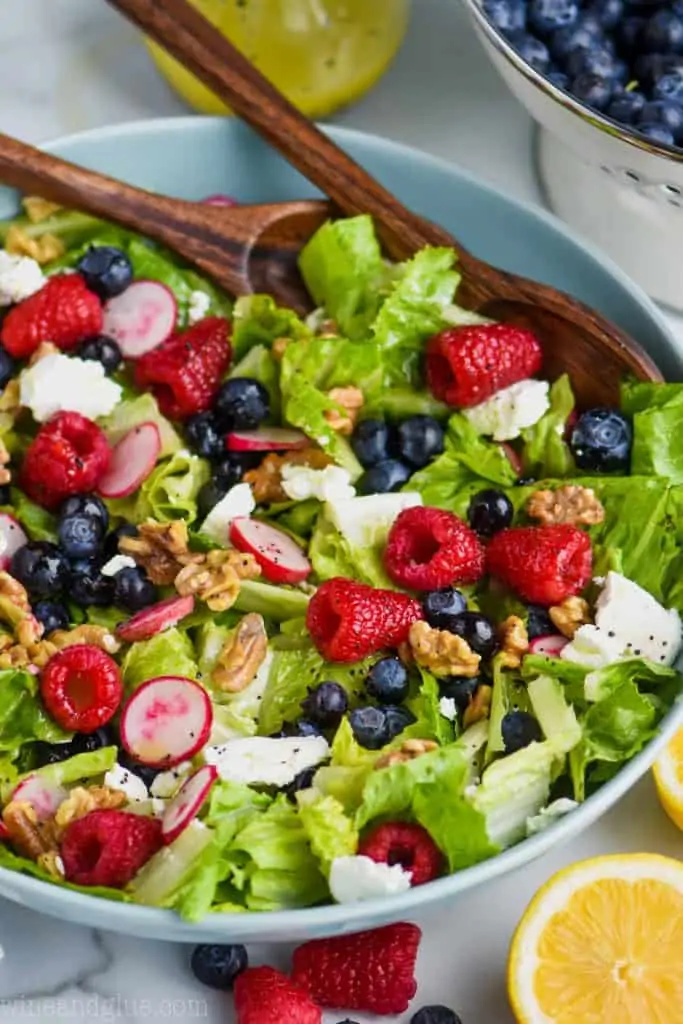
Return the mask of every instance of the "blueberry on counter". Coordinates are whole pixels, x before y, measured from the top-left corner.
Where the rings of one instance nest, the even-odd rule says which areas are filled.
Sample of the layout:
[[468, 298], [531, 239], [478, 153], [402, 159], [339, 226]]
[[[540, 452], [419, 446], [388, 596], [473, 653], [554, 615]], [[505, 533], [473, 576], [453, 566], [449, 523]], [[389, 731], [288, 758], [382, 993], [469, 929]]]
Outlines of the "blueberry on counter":
[[528, 746], [533, 742], [543, 740], [543, 734], [537, 719], [528, 712], [518, 710], [509, 712], [504, 716], [501, 722], [501, 732], [506, 754], [511, 754]]
[[397, 432], [397, 446], [400, 460], [416, 468], [421, 468], [425, 466], [444, 450], [444, 431], [441, 425], [433, 417], [425, 415], [415, 415], [403, 421], [399, 426]]
[[4, 347], [0, 346], [0, 389], [3, 389], [16, 373], [16, 365], [14, 360]]
[[376, 419], [367, 419], [359, 422], [354, 429], [351, 439], [351, 446], [357, 458], [363, 467], [368, 468], [374, 466], [388, 458], [389, 445], [391, 433], [389, 426], [382, 420]]
[[448, 619], [448, 625], [444, 627], [454, 634], [462, 637], [474, 652], [479, 654], [483, 659], [488, 659], [494, 654], [497, 648], [497, 641], [495, 628], [492, 622], [485, 616], [477, 612], [466, 611]]
[[385, 657], [376, 662], [369, 671], [366, 681], [367, 694], [382, 704], [399, 704], [407, 697], [409, 688], [408, 672], [398, 657]]
[[158, 591], [154, 584], [150, 581], [142, 567], [129, 567], [122, 568], [113, 578], [113, 598], [115, 604], [131, 612], [136, 612], [156, 602], [158, 598]]
[[366, 471], [360, 478], [356, 486], [359, 494], [364, 495], [379, 493], [385, 493], [399, 489], [411, 477], [411, 470], [400, 461], [393, 459], [387, 459], [378, 463]]
[[196, 414], [185, 422], [185, 436], [188, 444], [192, 451], [202, 457], [213, 461], [222, 458], [225, 454], [225, 432], [221, 427], [215, 414], [211, 410]]
[[133, 270], [131, 262], [127, 255], [121, 250], [112, 246], [90, 246], [78, 262], [76, 269], [84, 279], [88, 288], [96, 294], [104, 301], [122, 293], [131, 283], [133, 276]]
[[121, 349], [115, 340], [103, 335], [99, 335], [88, 339], [82, 343], [78, 350], [78, 357], [83, 360], [99, 362], [103, 367], [106, 374], [112, 374], [118, 369], [123, 360]]
[[462, 1024], [461, 1018], [452, 1010], [442, 1005], [430, 1005], [422, 1008], [415, 1013], [411, 1019], [410, 1024]]
[[44, 627], [44, 635], [47, 636], [56, 630], [67, 630], [69, 627], [69, 614], [67, 608], [60, 603], [48, 601], [40, 601], [33, 605], [33, 614]]
[[484, 489], [473, 496], [469, 504], [467, 514], [469, 525], [480, 537], [490, 537], [497, 532], [509, 526], [512, 522], [514, 510], [511, 500], [502, 492], [495, 489]]
[[324, 729], [336, 727], [348, 709], [348, 697], [344, 688], [336, 682], [325, 681], [312, 688], [309, 688], [308, 695], [301, 704], [302, 709], [307, 717], [314, 723]]
[[425, 618], [429, 625], [438, 629], [448, 629], [448, 620], [466, 610], [467, 606], [466, 598], [460, 591], [452, 587], [448, 587], [428, 592], [422, 597], [422, 606]]
[[571, 434], [570, 446], [577, 465], [580, 469], [606, 473], [629, 473], [633, 433], [631, 421], [618, 411], [607, 408], [594, 408], [581, 414]]
[[193, 973], [199, 982], [209, 987], [222, 990], [231, 990], [237, 977], [248, 968], [248, 953], [243, 945], [214, 945], [204, 944], [196, 946], [191, 955], [190, 965]]
[[267, 390], [259, 381], [251, 378], [241, 378], [237, 377], [227, 380], [222, 384], [214, 401], [213, 409], [225, 429], [247, 430], [256, 428], [268, 418], [270, 411], [270, 398]]
[[46, 541], [32, 541], [17, 550], [11, 558], [10, 572], [26, 589], [32, 599], [48, 599], [59, 596], [66, 587], [69, 577], [69, 564], [65, 555], [56, 545]]

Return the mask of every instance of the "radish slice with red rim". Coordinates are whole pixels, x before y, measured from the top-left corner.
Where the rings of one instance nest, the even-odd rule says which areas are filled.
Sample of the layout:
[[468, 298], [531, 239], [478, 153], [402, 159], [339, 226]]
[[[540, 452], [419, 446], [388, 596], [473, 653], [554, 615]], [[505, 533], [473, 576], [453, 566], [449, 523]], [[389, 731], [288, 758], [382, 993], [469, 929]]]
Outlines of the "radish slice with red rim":
[[252, 554], [260, 566], [266, 578], [275, 583], [296, 584], [304, 581], [312, 571], [311, 564], [301, 547], [284, 532], [270, 525], [257, 520], [242, 516], [234, 519], [230, 525], [229, 538], [231, 543], [240, 550]]
[[177, 324], [178, 308], [175, 296], [171, 290], [160, 282], [149, 280], [135, 280], [123, 293], [108, 300], [104, 307], [103, 333], [116, 341], [125, 359], [136, 359], [157, 347], [169, 338]]
[[297, 430], [285, 428], [268, 427], [250, 431], [235, 431], [228, 434], [226, 438], [226, 446], [229, 451], [266, 451], [303, 449], [310, 446], [311, 442], [305, 434]]
[[98, 485], [98, 491], [104, 498], [124, 498], [135, 492], [153, 470], [162, 448], [160, 432], [156, 424], [152, 422], [144, 422], [132, 428], [113, 448], [107, 470]]
[[66, 790], [57, 784], [42, 778], [38, 773], [27, 777], [18, 785], [12, 794], [12, 800], [29, 803], [33, 808], [39, 821], [44, 821], [51, 817], [68, 795]]
[[552, 634], [537, 637], [530, 642], [529, 647], [530, 653], [555, 657], [559, 657], [561, 651], [569, 642], [564, 636]]
[[189, 678], [178, 676], [160, 676], [143, 683], [128, 699], [122, 709], [120, 723], [121, 742], [128, 754], [140, 763], [159, 768], [168, 768], [193, 757], [206, 743], [211, 731], [213, 716], [211, 702], [207, 693], [201, 685]]
[[217, 768], [213, 765], [205, 765], [199, 769], [185, 781], [176, 795], [170, 802], [163, 815], [162, 822], [162, 835], [165, 843], [171, 843], [190, 823], [196, 816], [199, 810], [204, 803], [218, 774]]
[[8, 570], [14, 553], [28, 542], [28, 538], [21, 525], [15, 517], [7, 513], [0, 513], [0, 570], [4, 571]]
[[134, 642], [147, 639], [173, 626], [192, 612], [194, 608], [194, 599], [192, 595], [172, 597], [142, 610], [116, 627], [116, 633], [119, 638], [127, 642]]
[[521, 457], [511, 445], [505, 442], [500, 444], [501, 450], [508, 460], [513, 470], [519, 478], [523, 472], [523, 463]]

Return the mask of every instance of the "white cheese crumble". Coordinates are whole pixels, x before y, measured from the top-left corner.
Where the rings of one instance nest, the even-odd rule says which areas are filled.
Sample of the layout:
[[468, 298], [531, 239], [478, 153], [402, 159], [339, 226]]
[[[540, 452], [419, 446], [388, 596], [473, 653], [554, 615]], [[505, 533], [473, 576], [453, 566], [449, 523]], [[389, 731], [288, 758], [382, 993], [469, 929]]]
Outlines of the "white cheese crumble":
[[38, 262], [29, 257], [11, 254], [4, 250], [0, 250], [0, 307], [4, 307], [20, 302], [29, 297], [41, 289], [46, 281]]
[[352, 547], [370, 547], [379, 541], [384, 543], [391, 527], [400, 513], [405, 509], [423, 504], [421, 495], [416, 492], [399, 492], [356, 497], [326, 505], [326, 513], [332, 523]]
[[490, 398], [476, 406], [461, 410], [478, 433], [490, 437], [494, 440], [500, 442], [512, 440], [520, 436], [522, 430], [537, 423], [550, 408], [548, 381], [525, 379], [497, 392]]
[[101, 567], [100, 572], [102, 575], [112, 577], [118, 574], [122, 569], [129, 568], [136, 568], [136, 561], [131, 556], [120, 554], [116, 554]]
[[563, 647], [560, 653], [561, 658], [578, 664], [591, 669], [599, 669], [619, 660], [622, 652], [622, 642], [615, 637], [610, 637], [606, 632], [591, 624], [587, 624], [579, 627], [571, 641]]
[[193, 325], [205, 318], [211, 305], [211, 297], [205, 292], [201, 290], [195, 290], [189, 295], [188, 312], [188, 321], [189, 325]]
[[56, 353], [45, 357], [32, 366], [25, 369], [20, 375], [20, 404], [30, 409], [35, 420], [40, 423], [44, 423], [57, 413], [63, 411], [73, 411], [94, 420], [111, 413], [120, 400], [122, 392], [121, 386], [108, 378], [101, 363], [93, 360], [85, 360]]
[[231, 522], [237, 517], [249, 517], [255, 509], [256, 505], [250, 485], [246, 483], [240, 483], [231, 488], [227, 493], [211, 510], [198, 531], [221, 546], [228, 547], [228, 535]]
[[579, 806], [576, 801], [568, 798], [560, 798], [551, 803], [537, 814], [528, 818], [526, 824], [526, 831], [528, 838], [543, 831]]
[[453, 698], [441, 697], [439, 701], [439, 711], [442, 716], [450, 721], [454, 721], [457, 717], [458, 712], [456, 703]]
[[366, 901], [407, 891], [411, 886], [411, 875], [400, 864], [390, 865], [386, 863], [379, 863], [366, 856], [345, 856], [334, 859], [330, 868], [329, 882], [330, 891], [336, 902], [342, 904]]
[[155, 776], [150, 787], [151, 796], [157, 798], [169, 798], [173, 796], [192, 769], [192, 764], [188, 761], [184, 761], [167, 771], [161, 772]]
[[247, 784], [271, 785], [281, 787], [288, 785], [300, 772], [317, 765], [329, 756], [329, 746], [324, 737], [309, 737], [277, 738], [255, 737], [231, 740], [219, 747], [205, 747], [203, 753], [204, 763], [216, 765], [220, 776], [223, 780]]
[[618, 573], [610, 571], [605, 578], [603, 589], [596, 603], [595, 614], [595, 625], [609, 637], [620, 641], [622, 658], [643, 657], [662, 665], [671, 665], [675, 660], [681, 646], [682, 633], [681, 620], [677, 610], [664, 608], [653, 596], [634, 582]]
[[303, 501], [314, 497], [322, 502], [335, 502], [354, 498], [356, 493], [350, 481], [350, 474], [343, 468], [333, 465], [318, 469], [302, 465], [285, 464], [281, 470], [282, 488], [292, 501]]
[[147, 799], [149, 794], [146, 785], [140, 777], [117, 763], [115, 763], [110, 770], [104, 774], [104, 785], [109, 788], [123, 792], [130, 802], [139, 802]]

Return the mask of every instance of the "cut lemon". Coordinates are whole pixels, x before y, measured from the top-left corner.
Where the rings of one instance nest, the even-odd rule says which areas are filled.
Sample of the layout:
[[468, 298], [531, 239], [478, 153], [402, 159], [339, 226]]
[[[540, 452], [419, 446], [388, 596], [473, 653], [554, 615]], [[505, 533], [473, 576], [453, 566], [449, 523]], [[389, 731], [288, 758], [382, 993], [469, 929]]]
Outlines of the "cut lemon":
[[540, 890], [527, 909], [513, 938], [508, 965], [508, 984], [511, 1003], [519, 1024], [683, 1024], [683, 862], [657, 855], [641, 854], [602, 857], [582, 862], [558, 873]]
[[678, 828], [683, 829], [683, 728], [675, 736], [656, 761], [653, 771], [655, 781], [660, 800], [665, 811]]

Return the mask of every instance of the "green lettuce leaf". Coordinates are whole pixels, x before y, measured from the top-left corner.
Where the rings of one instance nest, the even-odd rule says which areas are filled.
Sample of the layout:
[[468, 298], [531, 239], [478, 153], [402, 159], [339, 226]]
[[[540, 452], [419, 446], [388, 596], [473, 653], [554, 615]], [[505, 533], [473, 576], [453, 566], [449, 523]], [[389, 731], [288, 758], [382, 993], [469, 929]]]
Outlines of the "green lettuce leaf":
[[196, 679], [199, 671], [193, 646], [186, 632], [174, 626], [148, 639], [132, 643], [125, 655], [122, 664], [122, 671], [125, 688], [130, 692], [147, 680], [157, 676], [176, 675]]
[[552, 384], [549, 392], [550, 408], [536, 424], [522, 431], [524, 475], [542, 479], [549, 477], [561, 478], [571, 476], [575, 471], [574, 459], [564, 437], [567, 421], [575, 406], [575, 400], [569, 376], [564, 374]]
[[232, 301], [208, 279], [193, 269], [180, 265], [173, 254], [146, 240], [133, 236], [127, 246], [127, 252], [133, 266], [134, 276], [138, 279], [156, 280], [166, 285], [175, 295], [178, 305], [178, 327], [188, 326], [188, 314], [192, 293], [196, 291], [204, 292], [210, 300], [205, 316], [229, 316], [232, 308]]
[[502, 735], [502, 720], [509, 711], [519, 710], [533, 713], [527, 688], [517, 671], [507, 669], [503, 666], [499, 657], [495, 657], [492, 664], [493, 686], [490, 711], [488, 739], [486, 751], [486, 761], [488, 762], [504, 752], [505, 746]]
[[[344, 501], [333, 506], [325, 506], [318, 517], [309, 548], [309, 556], [316, 574], [323, 580], [338, 576], [353, 578], [379, 588], [394, 589], [395, 585], [384, 568], [383, 553], [390, 527], [390, 523], [382, 523], [380, 519], [374, 524], [369, 524], [361, 543], [352, 545], [334, 524], [337, 508]], [[368, 500], [361, 498], [349, 500], [355, 502]]]
[[127, 902], [132, 898], [123, 890], [97, 886], [81, 886], [63, 881], [56, 881], [54, 877], [33, 861], [15, 854], [3, 842], [0, 846], [0, 867], [39, 879], [50, 884], [55, 884], [75, 892], [79, 892], [88, 896], [121, 902]]
[[344, 718], [338, 728], [332, 743], [330, 764], [319, 768], [314, 779], [315, 789], [335, 798], [347, 811], [354, 811], [360, 806], [363, 796], [363, 787], [381, 752], [368, 750], [360, 746], [355, 739], [348, 718]]
[[533, 711], [550, 746], [559, 754], [566, 754], [580, 743], [583, 734], [573, 706], [567, 701], [562, 685], [557, 679], [547, 675], [540, 675], [529, 681], [527, 686], [528, 694]]
[[40, 740], [49, 743], [66, 742], [72, 735], [60, 728], [47, 714], [40, 699], [38, 681], [36, 676], [26, 671], [15, 669], [0, 670], [0, 754], [5, 752], [14, 755], [24, 743]]
[[439, 707], [439, 702], [441, 696], [438, 683], [435, 677], [425, 669], [419, 668], [421, 682], [418, 694], [407, 702], [407, 706], [417, 720], [401, 734], [401, 740], [411, 737], [434, 740], [444, 747], [454, 742], [456, 725], [441, 714]]
[[18, 488], [12, 487], [10, 491], [11, 505], [7, 508], [19, 521], [31, 540], [39, 540], [57, 542], [57, 525], [55, 517], [45, 509], [33, 502]]
[[[77, 248], [87, 240], [95, 239], [101, 231], [106, 231], [109, 238], [119, 239], [131, 236], [128, 232], [114, 227], [99, 219], [81, 212], [60, 209], [47, 218], [34, 223], [24, 214], [6, 220], [0, 221], [0, 241], [4, 242], [11, 227], [16, 226], [30, 238], [38, 238], [47, 233], [54, 235], [63, 241], [68, 250], [66, 258], [73, 259], [73, 265], [83, 252]], [[117, 244], [108, 240], [106, 244]], [[71, 267], [71, 261], [64, 264]], [[74, 252], [78, 252], [78, 256], [73, 256]], [[51, 270], [54, 263], [47, 268]]]
[[[392, 819], [404, 817], [412, 813], [415, 794], [418, 786], [431, 786], [445, 775], [449, 778], [455, 773], [464, 789], [465, 779], [469, 779], [469, 764], [463, 749], [455, 744], [425, 754], [415, 759], [370, 772], [365, 781], [362, 800], [356, 816], [356, 823], [360, 829], [376, 818], [385, 817]], [[441, 804], [442, 813], [445, 805]]]
[[669, 667], [640, 658], [630, 658], [590, 672], [585, 676], [584, 695], [587, 702], [599, 702], [610, 696], [625, 682], [633, 682], [641, 693], [651, 693], [661, 698], [666, 705], [670, 705], [681, 690], [683, 680], [680, 673], [677, 669]]
[[241, 585], [240, 592], [234, 606], [235, 610], [245, 613], [254, 612], [262, 615], [267, 619], [271, 619], [276, 622], [281, 622], [305, 616], [310, 597], [301, 590], [284, 586], [280, 587], [255, 580], [244, 580]]
[[235, 303], [233, 311], [233, 330], [231, 342], [236, 360], [241, 360], [249, 351], [258, 346], [263, 346], [269, 349], [274, 341], [279, 338], [295, 340], [311, 337], [313, 333], [292, 310], [278, 306], [270, 295], [257, 294], [238, 298]]
[[103, 775], [113, 767], [117, 759], [117, 746], [107, 746], [94, 751], [75, 755], [62, 761], [46, 765], [26, 774], [37, 775], [49, 782], [62, 786], [69, 786], [82, 781], [96, 778]]
[[109, 500], [107, 504], [111, 512], [135, 523], [139, 523], [150, 517], [162, 522], [183, 518], [189, 525], [197, 519], [196, 497], [200, 489], [210, 478], [210, 467], [206, 461], [181, 449], [165, 460], [159, 463], [142, 485], [136, 495], [129, 498]]
[[472, 807], [485, 817], [487, 837], [495, 847], [505, 848], [525, 837], [527, 820], [541, 811], [548, 801], [550, 789], [558, 764], [557, 752], [550, 742], [535, 743], [497, 760], [484, 771], [481, 782], [471, 799]]
[[115, 445], [134, 427], [145, 422], [153, 422], [158, 427], [162, 445], [160, 458], [165, 458], [175, 453], [183, 447], [183, 442], [169, 420], [161, 414], [155, 397], [149, 392], [119, 403], [110, 415], [100, 420], [99, 424], [105, 433], [111, 445]]
[[444, 326], [444, 312], [451, 304], [461, 276], [453, 269], [457, 256], [453, 249], [426, 247], [399, 268], [389, 293], [382, 305], [371, 329], [374, 341], [384, 350], [395, 348], [411, 349], [421, 354], [425, 342]]
[[315, 789], [300, 791], [297, 798], [299, 818], [310, 843], [311, 850], [319, 863], [322, 873], [327, 877], [333, 860], [338, 857], [354, 855], [358, 847], [358, 831], [353, 821], [345, 812], [343, 805], [332, 796], [322, 795]]
[[683, 385], [679, 383], [659, 384], [645, 382], [627, 381], [622, 386], [622, 410], [633, 417], [634, 436], [631, 465], [631, 473], [664, 477], [677, 484], [683, 483], [683, 446], [680, 441], [683, 424]]

